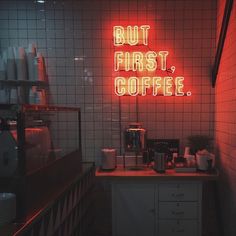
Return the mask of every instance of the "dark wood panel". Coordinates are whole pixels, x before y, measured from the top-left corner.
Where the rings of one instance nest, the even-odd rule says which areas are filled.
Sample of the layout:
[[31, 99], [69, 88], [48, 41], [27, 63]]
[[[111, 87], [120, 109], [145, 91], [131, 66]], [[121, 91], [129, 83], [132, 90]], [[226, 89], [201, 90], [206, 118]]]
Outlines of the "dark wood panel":
[[24, 221], [30, 218], [34, 214], [50, 200], [59, 192], [63, 190], [73, 179], [81, 173], [81, 154], [79, 150], [77, 150], [66, 156], [62, 158], [55, 161], [49, 165], [30, 174], [24, 177], [19, 177], [7, 178], [1, 179], [0, 184], [0, 191], [14, 192], [17, 196], [17, 221]]
[[25, 203], [27, 207], [27, 218], [32, 216], [35, 212], [47, 203], [54, 195], [63, 190], [68, 184], [71, 181], [81, 172], [81, 155], [79, 151], [76, 151], [63, 158], [56, 161], [50, 165], [30, 175], [26, 176], [25, 183], [26, 184], [25, 189], [25, 193], [26, 199], [22, 199]]

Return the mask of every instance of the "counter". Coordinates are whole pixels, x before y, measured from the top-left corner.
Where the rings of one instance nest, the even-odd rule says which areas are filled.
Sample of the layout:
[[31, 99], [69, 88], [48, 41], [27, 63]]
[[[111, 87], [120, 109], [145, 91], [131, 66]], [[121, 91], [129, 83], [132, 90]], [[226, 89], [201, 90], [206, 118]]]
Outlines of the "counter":
[[140, 179], [140, 178], [148, 180], [180, 180], [193, 180], [206, 181], [217, 180], [219, 175], [219, 173], [217, 169], [210, 172], [206, 172], [200, 171], [189, 173], [178, 173], [173, 169], [167, 169], [165, 173], [158, 173], [151, 168], [146, 167], [142, 170], [135, 170], [125, 169], [121, 166], [112, 171], [103, 171], [99, 168], [96, 169], [96, 177], [100, 179], [105, 179], [116, 180], [120, 179], [120, 180], [136, 178], [134, 179]]
[[205, 192], [204, 183], [215, 182], [218, 178], [219, 174], [217, 170], [209, 172], [176, 173], [174, 169], [169, 169], [164, 173], [161, 174], [148, 167], [143, 170], [130, 170], [119, 167], [113, 171], [102, 171], [99, 169], [96, 170], [96, 179], [110, 183], [111, 188], [112, 208], [112, 236], [141, 236], [145, 235], [152, 236], [158, 235], [159, 236], [200, 236], [204, 235], [205, 229], [205, 217], [202, 213], [204, 204], [204, 197]]

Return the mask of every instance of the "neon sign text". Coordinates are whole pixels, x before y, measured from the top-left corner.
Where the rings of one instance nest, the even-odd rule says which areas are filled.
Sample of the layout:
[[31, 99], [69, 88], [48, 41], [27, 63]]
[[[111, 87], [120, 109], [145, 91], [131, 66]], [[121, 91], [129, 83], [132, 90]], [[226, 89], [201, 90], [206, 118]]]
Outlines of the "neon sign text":
[[131, 46], [137, 45], [139, 44], [148, 45], [148, 32], [150, 28], [150, 26], [148, 25], [143, 25], [139, 27], [137, 26], [127, 26], [126, 28], [122, 26], [114, 26], [113, 29], [114, 46], [120, 46], [126, 44], [130, 45]]
[[166, 70], [166, 63], [168, 52], [169, 51], [163, 51], [157, 52], [153, 51], [149, 51], [145, 53], [141, 52], [130, 52], [116, 51], [114, 54], [114, 70], [117, 71], [123, 70], [128, 71], [141, 71], [145, 70], [150, 71], [155, 71], [157, 68], [157, 64], [159, 61], [160, 65], [160, 69], [164, 71]]
[[143, 96], [147, 96], [147, 90], [152, 88], [152, 90], [151, 94], [154, 96], [160, 95], [169, 96], [175, 95], [176, 96], [183, 96], [184, 94], [183, 89], [184, 85], [183, 84], [184, 78], [182, 77], [175, 77], [177, 78], [170, 77], [166, 76], [168, 77], [140, 77], [142, 78], [135, 77], [131, 77], [127, 78], [123, 77], [116, 77], [115, 80], [115, 91], [116, 95], [121, 96], [127, 95], [134, 96], [138, 95], [139, 94]]
[[[136, 95], [146, 96], [147, 94], [155, 96], [161, 95], [162, 96], [184, 96], [184, 77], [180, 76], [174, 77], [169, 75], [168, 73], [175, 73], [175, 66], [171, 66], [168, 70], [167, 65], [167, 59], [169, 52], [165, 50], [161, 51], [153, 51], [149, 50], [145, 52], [143, 51], [121, 51], [122, 46], [127, 45], [131, 47], [136, 46], [144, 45], [147, 46], [150, 27], [149, 25], [133, 26], [130, 25], [126, 26], [113, 26], [113, 42], [115, 47], [120, 49], [114, 52], [114, 70], [119, 76], [115, 77], [114, 84], [115, 90], [115, 94], [119, 96], [129, 95], [132, 96], [138, 96]], [[158, 70], [167, 72], [168, 76], [160, 76], [153, 74]], [[125, 76], [121, 76], [122, 72], [135, 72], [134, 76], [127, 77]], [[141, 77], [137, 77], [137, 72], [139, 72], [143, 75]], [[187, 96], [191, 96], [191, 91], [187, 92]], [[148, 73], [152, 71], [152, 78]]]

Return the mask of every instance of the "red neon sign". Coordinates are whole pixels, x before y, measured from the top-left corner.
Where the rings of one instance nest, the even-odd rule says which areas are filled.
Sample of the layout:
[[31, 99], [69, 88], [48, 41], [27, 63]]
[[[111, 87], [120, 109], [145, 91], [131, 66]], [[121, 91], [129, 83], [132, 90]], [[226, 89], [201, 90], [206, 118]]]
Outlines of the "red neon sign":
[[[175, 66], [171, 66], [170, 70], [167, 67], [167, 58], [170, 52], [166, 51], [157, 51], [159, 52], [149, 50], [145, 52], [141, 51], [127, 51], [121, 50], [123, 45], [131, 47], [138, 46], [148, 46], [148, 39], [150, 27], [149, 25], [133, 26], [130, 25], [126, 26], [113, 26], [113, 39], [114, 45], [118, 50], [114, 52], [114, 72], [120, 75], [114, 78], [115, 94], [121, 96], [127, 95], [134, 96], [140, 95], [145, 96], [147, 95], [147, 90], [153, 89], [151, 95], [155, 96], [159, 95], [166, 96], [183, 96], [186, 94], [183, 92], [184, 86], [183, 82], [185, 77], [181, 76], [174, 77], [169, 75], [164, 77], [158, 76], [150, 76], [147, 72], [156, 72], [157, 70], [166, 71], [173, 74], [175, 71]], [[121, 76], [122, 72], [135, 72], [135, 74], [129, 77]], [[192, 92], [188, 92], [187, 95], [190, 96]], [[142, 74], [142, 76], [138, 76], [137, 73]]]
[[113, 28], [114, 46], [120, 46], [126, 44], [130, 45], [131, 46], [137, 45], [139, 44], [148, 45], [148, 32], [150, 28], [150, 26], [148, 25], [143, 25], [139, 27], [135, 25], [136, 26], [127, 26], [126, 28], [122, 26], [114, 26]]

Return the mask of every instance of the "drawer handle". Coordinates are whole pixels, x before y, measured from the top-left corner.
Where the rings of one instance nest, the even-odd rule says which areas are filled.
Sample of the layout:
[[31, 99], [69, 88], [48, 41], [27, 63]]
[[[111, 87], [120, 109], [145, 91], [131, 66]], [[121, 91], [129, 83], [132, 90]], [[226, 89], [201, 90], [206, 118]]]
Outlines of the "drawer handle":
[[179, 198], [181, 197], [184, 197], [184, 193], [182, 193], [176, 194], [174, 193], [170, 196], [174, 197]]
[[184, 233], [186, 231], [182, 228], [180, 228], [178, 229], [172, 228], [172, 232], [175, 233]]
[[155, 209], [150, 209], [149, 212], [153, 214], [155, 214]]
[[172, 211], [172, 214], [176, 216], [184, 215], [184, 211]]

